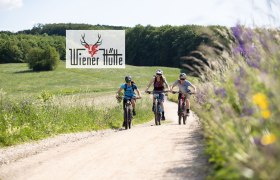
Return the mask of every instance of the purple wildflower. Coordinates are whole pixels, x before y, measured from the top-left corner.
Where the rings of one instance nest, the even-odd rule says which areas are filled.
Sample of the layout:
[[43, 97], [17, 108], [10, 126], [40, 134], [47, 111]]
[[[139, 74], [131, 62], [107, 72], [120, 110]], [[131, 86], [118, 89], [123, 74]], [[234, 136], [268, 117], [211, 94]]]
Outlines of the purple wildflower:
[[240, 76], [237, 76], [234, 81], [234, 83], [235, 87], [239, 87], [241, 83], [241, 79]]
[[254, 143], [258, 146], [259, 146], [263, 145], [261, 143], [261, 138], [259, 137], [254, 137], [253, 139]]
[[243, 28], [239, 25], [236, 25], [236, 27], [233, 27], [232, 30], [234, 36], [237, 40], [238, 47], [234, 49], [234, 52], [239, 52], [244, 58], [244, 59], [249, 66], [255, 68], [260, 69], [260, 55], [258, 51], [253, 42], [254, 34], [252, 30], [253, 29], [246, 28], [248, 29], [241, 29]]
[[221, 96], [219, 97], [225, 98], [227, 95], [226, 90], [223, 88], [215, 88], [214, 86], [214, 92], [216, 96]]
[[250, 116], [254, 114], [254, 109], [250, 107], [249, 108], [246, 104], [244, 107], [243, 105], [242, 112], [241, 116]]
[[200, 91], [199, 90], [196, 94], [196, 99], [199, 104], [204, 104], [206, 101], [206, 95]]

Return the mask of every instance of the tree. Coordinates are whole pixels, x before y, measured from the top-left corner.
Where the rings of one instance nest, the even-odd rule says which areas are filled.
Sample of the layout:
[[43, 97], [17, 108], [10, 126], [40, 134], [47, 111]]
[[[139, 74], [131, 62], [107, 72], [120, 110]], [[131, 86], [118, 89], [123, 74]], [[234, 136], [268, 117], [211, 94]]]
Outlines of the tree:
[[37, 48], [32, 48], [28, 54], [28, 60], [29, 68], [32, 69], [34, 70], [32, 71], [43, 71], [54, 70], [56, 67], [59, 61], [59, 53], [52, 47], [50, 46], [48, 46], [44, 49], [40, 48], [36, 47]]

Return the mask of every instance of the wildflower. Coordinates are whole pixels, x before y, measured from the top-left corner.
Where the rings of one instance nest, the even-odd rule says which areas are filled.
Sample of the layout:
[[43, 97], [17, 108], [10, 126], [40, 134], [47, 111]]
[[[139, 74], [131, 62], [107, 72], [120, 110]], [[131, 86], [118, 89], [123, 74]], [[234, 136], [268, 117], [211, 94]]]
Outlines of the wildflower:
[[226, 90], [223, 88], [214, 88], [214, 92], [216, 96], [222, 96], [220, 97], [225, 98], [227, 95]]
[[277, 139], [275, 135], [273, 134], [268, 134], [264, 135], [261, 139], [261, 143], [262, 145], [266, 145], [273, 144], [276, 140]]
[[261, 113], [263, 118], [266, 119], [270, 118], [271, 114], [272, 113], [268, 110], [263, 110]]
[[254, 112], [254, 110], [250, 107], [249, 107], [245, 104], [242, 109], [242, 113], [241, 116], [251, 116]]
[[258, 93], [254, 95], [253, 98], [253, 103], [259, 106], [261, 109], [262, 110], [264, 111], [268, 109], [268, 101], [266, 95], [262, 93]]

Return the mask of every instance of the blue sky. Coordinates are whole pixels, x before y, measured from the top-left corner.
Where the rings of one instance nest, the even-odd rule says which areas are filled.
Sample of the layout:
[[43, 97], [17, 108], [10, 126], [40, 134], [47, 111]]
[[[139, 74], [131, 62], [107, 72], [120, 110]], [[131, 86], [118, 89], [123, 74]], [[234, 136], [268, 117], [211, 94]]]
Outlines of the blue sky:
[[0, 0], [0, 30], [16, 31], [26, 29], [30, 29], [37, 23], [79, 23], [96, 24], [115, 25], [128, 26], [132, 27], [138, 24], [147, 25], [159, 26], [168, 24], [173, 25], [198, 24], [199, 25], [216, 25], [233, 26], [238, 22], [250, 26], [269, 26], [280, 27], [279, 19], [280, 15], [280, 0], [81, 0], [77, 1], [73, 0]]

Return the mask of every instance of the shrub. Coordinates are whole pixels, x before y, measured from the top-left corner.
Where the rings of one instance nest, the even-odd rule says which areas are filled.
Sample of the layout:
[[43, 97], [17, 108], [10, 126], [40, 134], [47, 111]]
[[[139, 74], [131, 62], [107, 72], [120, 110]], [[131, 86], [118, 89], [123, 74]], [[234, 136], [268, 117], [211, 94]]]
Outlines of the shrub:
[[29, 68], [32, 69], [34, 70], [32, 71], [43, 71], [54, 70], [56, 67], [58, 63], [59, 59], [59, 53], [53, 47], [49, 46], [48, 46], [44, 49], [38, 48], [34, 48], [29, 51], [28, 56], [28, 60]]

